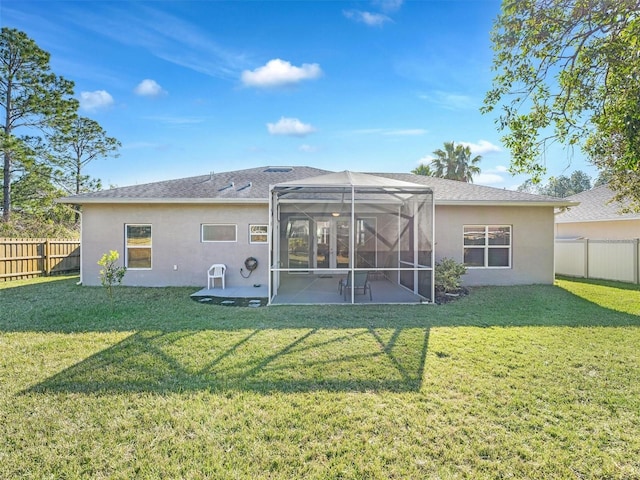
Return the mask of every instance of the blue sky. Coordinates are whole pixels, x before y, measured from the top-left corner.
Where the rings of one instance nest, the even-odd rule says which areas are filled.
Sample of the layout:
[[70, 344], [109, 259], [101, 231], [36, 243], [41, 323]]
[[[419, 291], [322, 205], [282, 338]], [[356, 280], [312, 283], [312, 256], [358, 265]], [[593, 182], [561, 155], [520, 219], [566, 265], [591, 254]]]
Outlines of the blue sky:
[[[474, 183], [514, 189], [527, 178], [507, 174], [510, 156], [501, 144], [492, 116], [478, 113], [486, 91], [490, 88], [492, 54], [489, 32], [501, 6], [498, 0], [376, 0], [363, 2], [343, 1], [111, 1], [1, 0], [0, 15], [2, 25], [22, 30], [50, 55], [52, 71], [74, 82], [82, 114], [99, 122], [108, 134], [123, 142], [119, 158], [93, 161], [84, 172], [110, 185], [122, 186], [266, 165], [305, 165], [339, 171], [408, 172], [429, 158], [446, 141], [469, 144], [475, 154], [482, 154], [481, 173]], [[571, 160], [560, 150], [546, 156], [550, 176], [582, 169], [594, 178], [597, 172], [577, 156]]]

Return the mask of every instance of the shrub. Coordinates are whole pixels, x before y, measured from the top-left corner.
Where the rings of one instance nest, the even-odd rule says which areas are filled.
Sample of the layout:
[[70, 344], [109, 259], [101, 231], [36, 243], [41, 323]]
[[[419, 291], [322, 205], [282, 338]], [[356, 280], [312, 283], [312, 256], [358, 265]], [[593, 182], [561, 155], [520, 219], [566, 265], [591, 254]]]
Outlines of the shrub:
[[466, 267], [463, 265], [450, 258], [444, 258], [435, 264], [435, 284], [436, 290], [447, 293], [450, 292], [457, 292], [460, 288], [461, 278], [466, 272]]
[[106, 252], [97, 263], [103, 268], [100, 271], [101, 284], [105, 287], [113, 308], [113, 289], [115, 285], [120, 285], [126, 272], [126, 266], [117, 266], [116, 263], [119, 258], [119, 253], [113, 249], [107, 254]]

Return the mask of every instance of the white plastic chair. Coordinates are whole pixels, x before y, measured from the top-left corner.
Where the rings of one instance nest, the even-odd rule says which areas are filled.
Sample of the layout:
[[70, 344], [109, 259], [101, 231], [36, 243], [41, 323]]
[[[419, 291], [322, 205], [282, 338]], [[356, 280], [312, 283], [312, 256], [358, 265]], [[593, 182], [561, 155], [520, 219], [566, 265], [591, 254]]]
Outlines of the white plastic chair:
[[207, 288], [210, 289], [215, 288], [215, 279], [220, 277], [222, 285], [222, 289], [226, 288], [225, 287], [225, 277], [226, 265], [222, 264], [214, 264], [208, 269], [207, 276]]

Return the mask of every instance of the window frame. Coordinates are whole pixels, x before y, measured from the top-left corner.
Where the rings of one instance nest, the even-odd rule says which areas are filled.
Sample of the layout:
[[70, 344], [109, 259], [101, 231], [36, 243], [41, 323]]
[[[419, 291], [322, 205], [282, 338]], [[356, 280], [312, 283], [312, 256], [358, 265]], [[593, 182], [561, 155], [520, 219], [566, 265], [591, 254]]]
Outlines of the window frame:
[[[153, 266], [153, 226], [149, 223], [126, 223], [125, 226], [124, 233], [125, 253], [124, 264], [127, 270], [139, 271], [144, 270], [152, 270]], [[149, 240], [149, 245], [138, 246], [129, 244], [129, 238], [128, 231], [129, 227], [149, 227], [150, 231]], [[129, 267], [129, 249], [147, 249], [150, 251], [149, 260], [149, 267]]]
[[[268, 224], [249, 224], [249, 244], [268, 244], [268, 234], [269, 236], [268, 228]], [[255, 227], [259, 227], [264, 228], [265, 232], [256, 233], [251, 230]], [[253, 240], [254, 236], [265, 236], [265, 241], [259, 241]]]
[[[513, 226], [504, 224], [486, 224], [482, 225], [476, 224], [463, 225], [463, 250], [462, 255], [463, 265], [468, 269], [511, 269], [513, 261], [512, 255], [513, 249]], [[508, 229], [509, 235], [509, 244], [493, 245], [489, 244], [489, 231], [493, 228], [497, 228]], [[480, 245], [469, 245], [465, 244], [465, 238], [466, 230], [470, 228], [484, 229], [484, 244]], [[507, 265], [489, 265], [489, 250], [496, 249], [507, 250]], [[467, 249], [482, 250], [483, 254], [484, 265], [467, 265], [465, 261], [465, 253]]]
[[[221, 223], [223, 224], [215, 223], [202, 223], [200, 230], [200, 237], [201, 243], [237, 243], [238, 239], [238, 231], [237, 224]], [[204, 233], [206, 227], [216, 227], [216, 226], [220, 227], [223, 226], [227, 227], [231, 226], [234, 227], [234, 240], [205, 240]]]

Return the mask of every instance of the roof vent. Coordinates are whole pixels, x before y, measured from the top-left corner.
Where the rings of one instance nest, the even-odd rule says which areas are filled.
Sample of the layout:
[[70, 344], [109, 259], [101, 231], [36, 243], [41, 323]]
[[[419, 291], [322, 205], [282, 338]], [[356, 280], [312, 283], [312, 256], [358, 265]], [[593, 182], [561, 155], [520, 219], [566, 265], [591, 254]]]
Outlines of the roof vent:
[[248, 183], [238, 188], [237, 191], [241, 191], [251, 187], [252, 186], [252, 182], [248, 182]]
[[230, 183], [224, 186], [217, 190], [220, 191], [221, 191], [229, 189], [234, 187], [234, 182], [230, 182]]
[[273, 166], [275, 167], [269, 167], [264, 170], [265, 173], [287, 173], [293, 171], [293, 167], [277, 167]]

